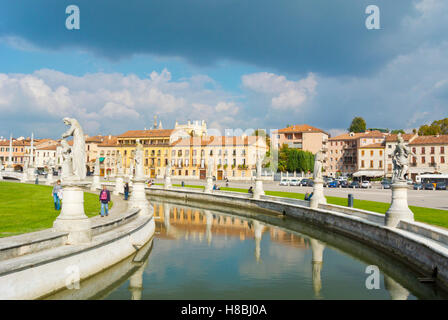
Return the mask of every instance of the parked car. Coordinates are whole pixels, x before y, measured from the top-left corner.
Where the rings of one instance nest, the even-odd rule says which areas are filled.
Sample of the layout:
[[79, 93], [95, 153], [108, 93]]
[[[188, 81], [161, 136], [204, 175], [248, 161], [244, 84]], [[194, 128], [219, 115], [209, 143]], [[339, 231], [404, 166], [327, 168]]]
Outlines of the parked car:
[[289, 179], [285, 178], [282, 178], [279, 184], [281, 186], [289, 186]]
[[436, 190], [446, 190], [447, 188], [446, 183], [444, 182], [440, 182], [436, 184]]
[[339, 187], [343, 188], [347, 188], [349, 185], [350, 184], [346, 181], [339, 181]]
[[300, 180], [296, 178], [291, 178], [289, 182], [289, 185], [292, 186], [300, 186]]
[[328, 185], [329, 188], [335, 188], [339, 187], [340, 183], [338, 182], [340, 181], [334, 180], [328, 183]]
[[435, 190], [435, 187], [433, 183], [425, 183], [424, 186], [424, 190]]
[[360, 185], [362, 189], [363, 188], [372, 188], [372, 186], [370, 182], [371, 181], [362, 181]]
[[324, 187], [326, 187], [334, 180], [330, 177], [325, 177], [324, 180]]
[[360, 188], [360, 183], [357, 181], [352, 181], [354, 182], [350, 183], [348, 187], [351, 188]]
[[382, 189], [391, 189], [391, 182], [387, 180], [383, 180], [381, 183], [382, 187]]
[[302, 179], [301, 183], [299, 184], [302, 186], [308, 186], [310, 187], [314, 185], [314, 181], [310, 179]]
[[413, 189], [416, 190], [421, 190], [423, 189], [423, 185], [420, 183], [416, 183], [413, 185]]

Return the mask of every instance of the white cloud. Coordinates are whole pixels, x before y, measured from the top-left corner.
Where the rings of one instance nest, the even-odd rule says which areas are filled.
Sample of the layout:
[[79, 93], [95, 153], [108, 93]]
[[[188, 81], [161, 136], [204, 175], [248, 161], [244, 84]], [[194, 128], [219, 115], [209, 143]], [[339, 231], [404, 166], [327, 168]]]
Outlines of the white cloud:
[[310, 73], [307, 77], [298, 81], [291, 81], [286, 79], [286, 77], [274, 74], [272, 73], [263, 72], [246, 75], [243, 75], [242, 79], [243, 87], [266, 96], [271, 102], [271, 106], [275, 109], [285, 110], [297, 108], [302, 105], [311, 97], [315, 94], [315, 89], [317, 85], [314, 74]]
[[[214, 80], [204, 75], [198, 75], [177, 81], [173, 80], [170, 72], [165, 69], [160, 73], [153, 71], [147, 77], [141, 78], [133, 74], [125, 75], [118, 73], [96, 73], [76, 76], [53, 70], [43, 69], [30, 74], [0, 74], [0, 111], [19, 120], [21, 115], [25, 114], [39, 119], [41, 124], [44, 118], [49, 124], [59, 123], [59, 119], [65, 116], [72, 116], [77, 118], [84, 124], [93, 130], [90, 134], [103, 133], [120, 133], [125, 130], [140, 129], [151, 126], [153, 115], [158, 114], [165, 126], [173, 125], [176, 119], [183, 123], [186, 119], [199, 120], [205, 120], [210, 123], [216, 120], [217, 127], [235, 125], [235, 121], [230, 120], [239, 112], [240, 108], [233, 100], [232, 95], [216, 87]], [[27, 130], [36, 129], [31, 121]], [[216, 88], [209, 88], [211, 83]]]

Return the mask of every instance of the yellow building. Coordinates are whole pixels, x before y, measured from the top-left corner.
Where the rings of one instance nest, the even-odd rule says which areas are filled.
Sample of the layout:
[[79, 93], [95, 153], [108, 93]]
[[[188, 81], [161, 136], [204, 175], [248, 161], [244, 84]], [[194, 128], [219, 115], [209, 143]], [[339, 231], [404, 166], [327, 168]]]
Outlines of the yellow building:
[[[174, 138], [174, 135], [179, 138], [179, 132], [172, 129], [155, 129], [151, 130], [134, 130], [128, 131], [118, 136], [117, 149], [123, 158], [123, 168], [126, 173], [130, 167], [131, 162], [134, 156], [133, 153], [136, 147], [137, 138], [139, 139], [143, 146], [144, 154], [144, 173], [152, 178], [163, 177], [166, 165], [170, 162], [170, 144]], [[188, 134], [181, 132], [181, 136], [184, 136]]]
[[213, 159], [214, 166], [211, 170], [213, 175], [219, 180], [227, 178], [235, 180], [250, 180], [254, 178], [256, 164], [257, 154], [265, 156], [267, 150], [267, 146], [264, 137], [258, 136], [235, 136], [231, 137], [221, 136], [208, 136], [204, 137], [194, 137], [179, 139], [171, 144], [171, 154], [172, 176], [179, 179], [206, 179], [206, 172], [210, 158]]

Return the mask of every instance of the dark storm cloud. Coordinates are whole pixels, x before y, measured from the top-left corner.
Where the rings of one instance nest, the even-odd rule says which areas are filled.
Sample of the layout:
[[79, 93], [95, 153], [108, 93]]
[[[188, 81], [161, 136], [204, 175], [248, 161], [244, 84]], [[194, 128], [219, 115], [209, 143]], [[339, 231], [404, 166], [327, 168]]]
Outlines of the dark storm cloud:
[[[248, 63], [282, 72], [295, 73], [315, 72], [332, 75], [345, 74], [366, 74], [375, 70], [407, 48], [406, 44], [400, 44], [400, 38], [390, 40], [400, 27], [401, 20], [405, 15], [414, 15], [412, 1], [406, 0], [207, 0], [152, 0], [146, 1], [124, 0], [28, 0], [14, 1], [10, 0], [0, 11], [0, 36], [12, 36], [22, 38], [39, 47], [54, 49], [71, 47], [84, 49], [112, 59], [118, 59], [139, 53], [182, 57], [191, 63], [205, 65], [213, 63], [220, 59], [228, 59]], [[368, 31], [365, 27], [365, 8], [372, 3], [380, 7], [382, 30]], [[65, 29], [65, 8], [72, 4], [78, 5], [81, 12], [81, 31], [69, 31]]]

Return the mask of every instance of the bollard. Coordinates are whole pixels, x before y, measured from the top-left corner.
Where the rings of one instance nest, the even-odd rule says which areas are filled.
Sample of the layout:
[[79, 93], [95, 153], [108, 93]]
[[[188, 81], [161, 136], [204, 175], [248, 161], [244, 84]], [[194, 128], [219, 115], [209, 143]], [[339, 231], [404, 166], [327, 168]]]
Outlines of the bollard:
[[348, 194], [348, 207], [349, 207], [353, 208], [353, 204], [354, 200], [353, 194]]

